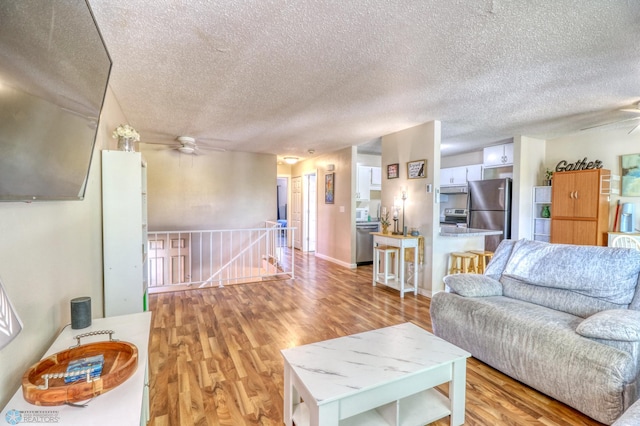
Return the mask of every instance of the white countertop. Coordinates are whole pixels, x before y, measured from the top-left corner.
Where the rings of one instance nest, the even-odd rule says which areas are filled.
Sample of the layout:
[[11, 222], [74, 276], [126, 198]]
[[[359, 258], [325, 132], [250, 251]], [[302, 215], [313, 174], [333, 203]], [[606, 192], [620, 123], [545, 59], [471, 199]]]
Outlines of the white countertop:
[[459, 227], [453, 226], [440, 226], [440, 236], [451, 237], [472, 237], [483, 236], [500, 235], [504, 232], [500, 230], [493, 230], [470, 228]]
[[[90, 400], [85, 407], [80, 408], [68, 405], [40, 406], [31, 404], [24, 399], [21, 386], [1, 413], [1, 418], [26, 423], [55, 423], [64, 425], [99, 426], [139, 426], [142, 412], [144, 392], [147, 381], [147, 364], [150, 327], [152, 313], [148, 312], [98, 319], [94, 319], [89, 327], [81, 329], [73, 329], [69, 326], [65, 327], [45, 354], [43, 358], [64, 350], [77, 343], [73, 336], [100, 330], [114, 330], [113, 338], [134, 344], [138, 350], [138, 365], [134, 374], [115, 388]], [[81, 344], [109, 340], [106, 334], [82, 338]]]

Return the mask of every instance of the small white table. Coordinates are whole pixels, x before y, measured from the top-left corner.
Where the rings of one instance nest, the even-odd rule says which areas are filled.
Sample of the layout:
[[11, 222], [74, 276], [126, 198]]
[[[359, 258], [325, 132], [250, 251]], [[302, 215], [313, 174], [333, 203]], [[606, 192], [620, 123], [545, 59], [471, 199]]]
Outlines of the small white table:
[[[412, 292], [417, 295], [419, 279], [418, 249], [419, 237], [415, 236], [408, 236], [388, 234], [377, 232], [372, 233], [374, 238], [373, 245], [374, 254], [373, 258], [375, 259], [375, 251], [377, 246], [382, 245], [397, 247], [399, 248], [399, 271], [396, 272], [397, 279], [389, 280], [386, 284], [378, 279], [379, 271], [379, 264], [374, 261], [373, 270], [373, 287], [378, 283], [381, 283], [399, 290], [401, 299], [406, 292]], [[405, 282], [404, 270], [405, 260], [404, 254], [405, 248], [414, 248], [414, 257], [413, 261], [415, 270], [412, 280], [412, 286]]]
[[[66, 425], [91, 426], [111, 426], [115, 425], [134, 426], [145, 425], [149, 417], [148, 394], [148, 349], [151, 319], [151, 311], [92, 320], [92, 325], [82, 329], [71, 329], [70, 325], [65, 327], [42, 358], [67, 349], [77, 343], [73, 336], [100, 330], [114, 330], [113, 338], [134, 344], [138, 351], [138, 367], [132, 376], [118, 386], [88, 402], [86, 407], [74, 407], [69, 405], [47, 406], [39, 406], [31, 404], [25, 400], [20, 387], [3, 410], [1, 416], [2, 424], [10, 425], [9, 418], [18, 424], [29, 423], [52, 423]], [[82, 344], [108, 340], [107, 334], [81, 338]]]
[[[450, 425], [455, 426], [463, 424], [465, 415], [466, 360], [471, 354], [411, 323], [406, 323], [394, 326], [283, 350], [284, 366], [284, 423], [289, 426], [295, 421], [296, 426], [379, 425], [426, 424], [450, 415]], [[448, 398], [433, 388], [445, 382], [450, 382]]]

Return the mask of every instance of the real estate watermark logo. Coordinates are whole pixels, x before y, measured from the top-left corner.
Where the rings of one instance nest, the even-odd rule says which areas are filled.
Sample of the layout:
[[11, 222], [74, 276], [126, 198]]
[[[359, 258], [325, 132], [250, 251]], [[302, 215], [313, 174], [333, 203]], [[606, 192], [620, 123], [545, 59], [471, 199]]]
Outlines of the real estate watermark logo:
[[28, 410], [22, 411], [11, 409], [6, 413], [5, 418], [6, 422], [11, 425], [25, 424], [30, 423], [34, 424], [43, 423], [48, 424], [60, 422], [59, 412], [51, 410]]

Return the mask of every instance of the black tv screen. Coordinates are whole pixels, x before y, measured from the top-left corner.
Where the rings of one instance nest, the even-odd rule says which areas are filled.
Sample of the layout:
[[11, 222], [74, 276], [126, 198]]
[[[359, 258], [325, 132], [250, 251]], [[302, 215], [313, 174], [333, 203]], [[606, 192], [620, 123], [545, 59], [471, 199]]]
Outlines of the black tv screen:
[[0, 201], [80, 200], [84, 198], [96, 137], [98, 121], [104, 100], [112, 63], [93, 17], [89, 4], [84, 0], [43, 1], [39, 0], [0, 1]]

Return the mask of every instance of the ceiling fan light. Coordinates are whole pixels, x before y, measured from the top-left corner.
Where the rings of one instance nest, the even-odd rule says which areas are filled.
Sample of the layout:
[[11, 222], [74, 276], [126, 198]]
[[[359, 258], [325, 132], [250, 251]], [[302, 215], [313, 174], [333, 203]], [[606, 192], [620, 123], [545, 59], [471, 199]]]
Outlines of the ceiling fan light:
[[285, 164], [286, 163], [292, 165], [296, 163], [297, 163], [298, 159], [297, 157], [284, 157]]
[[182, 146], [178, 148], [178, 151], [185, 154], [193, 154], [195, 150], [194, 147], [190, 146]]

